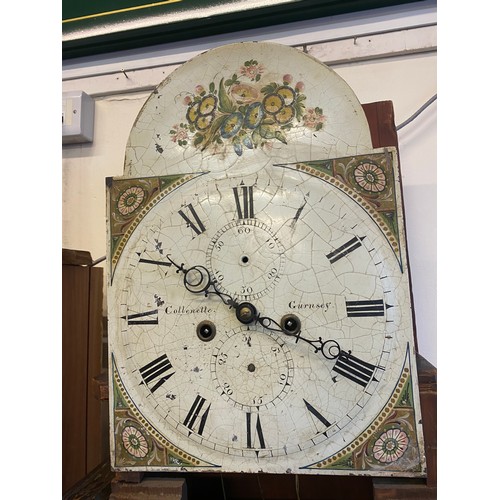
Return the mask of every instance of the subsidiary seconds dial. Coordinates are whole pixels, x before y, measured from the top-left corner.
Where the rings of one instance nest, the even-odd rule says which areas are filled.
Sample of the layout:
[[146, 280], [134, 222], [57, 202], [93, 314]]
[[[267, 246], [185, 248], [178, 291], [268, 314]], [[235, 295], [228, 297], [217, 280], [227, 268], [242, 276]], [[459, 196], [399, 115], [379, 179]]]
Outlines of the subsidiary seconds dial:
[[221, 290], [239, 299], [251, 300], [261, 297], [269, 292], [279, 280], [282, 273], [285, 260], [284, 253], [284, 248], [280, 241], [266, 224], [254, 218], [240, 219], [231, 222], [220, 229], [211, 240], [207, 252], [207, 266], [211, 274], [217, 282]]

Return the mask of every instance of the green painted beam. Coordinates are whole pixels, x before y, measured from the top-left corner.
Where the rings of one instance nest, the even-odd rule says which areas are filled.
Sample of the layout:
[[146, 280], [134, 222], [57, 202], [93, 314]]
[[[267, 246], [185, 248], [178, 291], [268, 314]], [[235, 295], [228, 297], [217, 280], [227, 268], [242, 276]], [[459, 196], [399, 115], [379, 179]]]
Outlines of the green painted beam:
[[[62, 31], [63, 35], [62, 52], [63, 59], [67, 59], [144, 47], [177, 41], [189, 40], [213, 35], [272, 26], [287, 23], [416, 2], [417, 0], [296, 0], [291, 3], [276, 5], [270, 5], [264, 0], [261, 7], [208, 17], [203, 17], [203, 11], [213, 6], [219, 7], [225, 3], [230, 7], [233, 2], [229, 0], [166, 0], [162, 1], [124, 0], [62, 0]], [[125, 29], [114, 32], [106, 32], [106, 25], [119, 26], [133, 20], [141, 20], [147, 26], [134, 29]], [[159, 23], [153, 24], [153, 16], [157, 21], [158, 16], [164, 17]], [[89, 36], [78, 36], [85, 30]]]

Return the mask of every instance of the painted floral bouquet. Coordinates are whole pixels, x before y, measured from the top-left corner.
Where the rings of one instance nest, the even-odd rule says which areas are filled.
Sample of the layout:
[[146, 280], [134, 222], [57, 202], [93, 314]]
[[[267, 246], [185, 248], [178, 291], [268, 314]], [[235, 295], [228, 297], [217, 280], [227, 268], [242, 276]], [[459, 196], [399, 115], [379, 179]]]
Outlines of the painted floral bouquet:
[[218, 84], [211, 82], [207, 88], [203, 85], [197, 85], [194, 93], [186, 93], [182, 102], [187, 106], [186, 121], [175, 125], [170, 131], [172, 141], [183, 147], [190, 145], [202, 150], [210, 149], [213, 153], [223, 152], [229, 143], [236, 153], [241, 156], [245, 148], [251, 149], [270, 146], [272, 141], [279, 141], [286, 144], [287, 133], [292, 127], [301, 126], [317, 131], [322, 129], [326, 119], [320, 107], [307, 108], [305, 104], [304, 83], [300, 81], [292, 85], [293, 77], [289, 74], [284, 75], [281, 82], [272, 82], [265, 85], [259, 85], [266, 68], [255, 60], [249, 60], [239, 69], [239, 76], [235, 73], [228, 79], [222, 78]]

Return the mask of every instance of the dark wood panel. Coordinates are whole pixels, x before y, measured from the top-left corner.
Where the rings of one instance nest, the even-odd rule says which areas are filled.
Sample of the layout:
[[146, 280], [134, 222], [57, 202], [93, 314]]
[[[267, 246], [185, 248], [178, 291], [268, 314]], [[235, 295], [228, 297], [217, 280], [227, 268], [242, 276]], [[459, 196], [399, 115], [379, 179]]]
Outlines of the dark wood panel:
[[398, 138], [394, 118], [394, 110], [392, 101], [382, 101], [373, 103], [363, 104], [362, 106], [369, 124], [372, 142], [374, 148], [393, 146], [398, 148]]
[[86, 460], [85, 456], [86, 440], [87, 361], [88, 306], [89, 302], [89, 276], [88, 269], [80, 266], [62, 265], [62, 272], [62, 491], [65, 491], [86, 475]]
[[94, 389], [94, 379], [100, 376], [102, 369], [102, 320], [103, 298], [103, 268], [89, 268], [90, 280], [89, 310], [88, 315], [89, 319], [87, 360], [87, 446], [86, 469], [87, 473], [99, 465], [104, 459], [104, 440], [103, 431], [101, 423], [102, 416], [101, 407], [107, 412], [107, 409], [100, 399], [96, 397]]
[[99, 377], [102, 372], [103, 268], [88, 267], [92, 260], [89, 252], [74, 250], [63, 250], [62, 283], [62, 492], [66, 492], [105, 460], [108, 454], [108, 433], [103, 424], [107, 415], [107, 405], [96, 393], [94, 379]]
[[92, 264], [92, 258], [90, 252], [86, 251], [77, 250], [69, 249], [62, 249], [62, 265], [88, 266]]

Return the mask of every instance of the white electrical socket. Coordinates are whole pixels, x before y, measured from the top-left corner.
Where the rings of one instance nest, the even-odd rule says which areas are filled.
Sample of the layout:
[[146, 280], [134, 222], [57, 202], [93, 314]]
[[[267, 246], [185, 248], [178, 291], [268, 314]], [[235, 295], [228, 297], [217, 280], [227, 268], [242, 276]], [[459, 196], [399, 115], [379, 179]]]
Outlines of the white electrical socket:
[[95, 104], [93, 98], [82, 91], [71, 91], [67, 92], [63, 92], [62, 101], [62, 144], [73, 144], [93, 142], [94, 120], [94, 110]]

